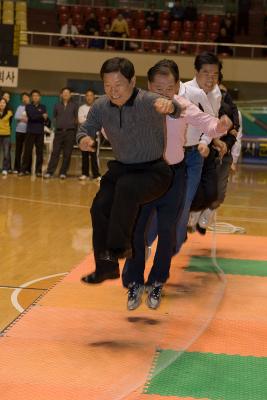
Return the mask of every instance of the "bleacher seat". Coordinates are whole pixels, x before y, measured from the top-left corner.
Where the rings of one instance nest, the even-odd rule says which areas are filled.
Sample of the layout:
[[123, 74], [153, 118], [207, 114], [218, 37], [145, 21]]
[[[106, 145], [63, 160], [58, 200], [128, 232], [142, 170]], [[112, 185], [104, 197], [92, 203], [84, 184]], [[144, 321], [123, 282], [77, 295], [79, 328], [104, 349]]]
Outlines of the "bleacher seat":
[[183, 27], [184, 31], [189, 32], [193, 32], [194, 30], [194, 22], [187, 20], [185, 21], [184, 22]]
[[73, 16], [78, 14], [82, 14], [83, 12], [83, 7], [79, 5], [74, 5], [70, 7], [71, 15]]
[[220, 26], [219, 22], [214, 21], [210, 23], [209, 26], [209, 32], [212, 32], [218, 34], [219, 32]]
[[168, 19], [163, 19], [161, 20], [160, 21], [160, 28], [162, 31], [166, 33], [169, 29], [170, 28], [170, 24]]
[[134, 26], [135, 24], [135, 27], [139, 30], [145, 29], [146, 25], [146, 23], [145, 19], [138, 19], [137, 21], [136, 19]]
[[199, 21], [208, 22], [208, 15], [204, 14], [199, 14], [197, 20]]
[[149, 29], [142, 29], [140, 32], [140, 37], [143, 39], [150, 39], [151, 37], [151, 30]]
[[179, 39], [179, 32], [175, 30], [171, 30], [169, 33], [168, 38], [169, 40], [174, 41], [178, 41]]
[[196, 31], [199, 32], [206, 32], [207, 30], [207, 22], [202, 20], [198, 20], [200, 21], [197, 21], [196, 26]]
[[166, 11], [162, 11], [159, 16], [160, 16], [160, 20], [169, 20], [170, 18], [170, 12], [165, 10]]
[[171, 30], [174, 31], [180, 32], [182, 28], [182, 22], [180, 21], [172, 21], [170, 27]]

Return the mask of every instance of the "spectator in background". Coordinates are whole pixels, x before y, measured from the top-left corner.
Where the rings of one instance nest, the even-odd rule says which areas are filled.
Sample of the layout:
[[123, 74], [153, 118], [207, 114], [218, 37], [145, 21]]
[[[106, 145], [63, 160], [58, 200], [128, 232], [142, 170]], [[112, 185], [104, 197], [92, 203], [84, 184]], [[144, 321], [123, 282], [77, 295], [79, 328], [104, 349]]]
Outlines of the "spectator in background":
[[100, 49], [104, 49], [105, 45], [105, 41], [104, 39], [100, 39], [98, 38], [99, 36], [99, 32], [95, 31], [94, 36], [95, 38], [90, 40], [89, 47], [91, 48]]
[[190, 1], [188, 1], [188, 3], [184, 11], [184, 20], [192, 21], [196, 21], [197, 19], [197, 9], [192, 0]]
[[176, 0], [174, 6], [171, 8], [171, 12], [170, 10], [172, 20], [183, 21], [184, 19], [184, 11], [185, 11], [183, 6], [182, 5], [180, 0]]
[[127, 21], [125, 19], [122, 14], [118, 14], [117, 18], [115, 18], [112, 22], [111, 29], [110, 27], [111, 36], [116, 37], [129, 37], [129, 29]]
[[90, 13], [89, 17], [85, 24], [84, 30], [86, 35], [93, 36], [95, 33], [100, 31], [100, 26], [97, 20], [95, 13], [91, 12], [93, 13]]
[[19, 173], [21, 170], [21, 162], [24, 144], [26, 136], [27, 126], [27, 124], [26, 105], [30, 104], [30, 95], [27, 93], [22, 93], [21, 96], [21, 105], [19, 105], [17, 109], [15, 114], [16, 126], [16, 140], [15, 161], [13, 173]]
[[2, 147], [3, 151], [3, 158], [2, 175], [6, 176], [11, 169], [11, 139], [10, 141], [11, 132], [10, 121], [12, 118], [13, 112], [8, 108], [8, 104], [6, 100], [2, 97], [0, 101], [0, 146]]
[[241, 35], [244, 30], [244, 34], [247, 35], [249, 34], [249, 15], [251, 4], [251, 0], [239, 0], [238, 3], [238, 20], [237, 33]]
[[[63, 35], [78, 35], [79, 33], [77, 27], [74, 25], [73, 24], [72, 18], [68, 18], [67, 24], [63, 25], [61, 28], [60, 34]], [[59, 40], [59, 46], [63, 46], [67, 44], [71, 44], [74, 48], [75, 47], [77, 46], [77, 42], [75, 38], [74, 37], [70, 37], [62, 36]]]
[[[78, 178], [81, 180], [85, 180], [90, 177], [89, 170], [89, 158], [91, 162], [91, 170], [93, 179], [100, 180], [99, 163], [99, 135], [96, 142], [96, 151], [94, 152], [86, 151], [82, 151], [82, 175]], [[85, 103], [79, 107], [78, 114], [78, 123], [81, 124], [85, 122], [87, 118], [88, 113], [95, 100], [95, 95], [94, 90], [88, 89], [85, 94]]]
[[30, 174], [31, 170], [33, 145], [35, 146], [36, 152], [36, 160], [35, 171], [37, 177], [42, 177], [43, 151], [44, 141], [44, 127], [45, 123], [48, 119], [48, 116], [45, 105], [40, 104], [41, 96], [40, 92], [37, 90], [33, 90], [31, 93], [31, 103], [27, 104], [25, 108], [27, 119], [27, 125], [26, 138], [25, 138], [21, 172], [17, 175], [22, 176]]
[[157, 30], [159, 26], [158, 27], [158, 22], [159, 16], [158, 12], [155, 11], [155, 5], [153, 4], [151, 4], [150, 9], [150, 11], [146, 12], [145, 17], [146, 23], [146, 27], [149, 28], [153, 31], [153, 30]]
[[66, 178], [71, 159], [71, 156], [75, 142], [77, 128], [78, 116], [78, 106], [72, 99], [70, 88], [66, 87], [61, 90], [60, 96], [61, 100], [54, 108], [54, 117], [56, 130], [55, 131], [55, 135], [53, 143], [53, 149], [46, 173], [43, 178], [48, 179], [52, 177], [57, 167], [59, 161], [61, 150], [63, 151], [63, 158], [60, 170], [60, 179], [64, 179]]
[[222, 20], [220, 26], [221, 28], [225, 28], [227, 32], [227, 35], [233, 39], [231, 40], [234, 40], [235, 32], [235, 18], [228, 12]]
[[[232, 37], [227, 34], [227, 30], [224, 28], [220, 28], [219, 34], [216, 40], [217, 43], [232, 43], [233, 41]], [[218, 45], [217, 52], [219, 54], [223, 54], [223, 53], [228, 55], [231, 56], [233, 55], [233, 49], [230, 47], [226, 45], [220, 45], [219, 47]]]
[[3, 100], [4, 98], [7, 104], [7, 109], [11, 110], [12, 112], [12, 107], [10, 106], [11, 94], [11, 93], [7, 91], [3, 91], [1, 98], [2, 96]]

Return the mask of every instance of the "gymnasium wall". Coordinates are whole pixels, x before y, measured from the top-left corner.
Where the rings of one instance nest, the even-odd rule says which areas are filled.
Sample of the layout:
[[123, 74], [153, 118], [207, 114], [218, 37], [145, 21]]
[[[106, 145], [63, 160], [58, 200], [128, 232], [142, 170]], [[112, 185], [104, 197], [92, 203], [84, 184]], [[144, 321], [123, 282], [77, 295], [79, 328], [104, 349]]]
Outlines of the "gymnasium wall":
[[[19, 68], [23, 70], [50, 71], [57, 72], [91, 74], [98, 74], [102, 64], [106, 59], [116, 55], [126, 56], [133, 62], [136, 68], [136, 74], [139, 76], [145, 76], [148, 68], [165, 55], [157, 54], [148, 54], [128, 52], [94, 51], [93, 50], [87, 51], [83, 49], [60, 49], [56, 47], [21, 46], [20, 51]], [[237, 58], [227, 58], [223, 60], [224, 68], [224, 79], [227, 81], [234, 81], [267, 83], [267, 59], [256, 58], [252, 59], [245, 58], [241, 59]], [[189, 79], [193, 76], [194, 70], [193, 65], [194, 57], [190, 56], [182, 56], [170, 55], [178, 63], [181, 73], [182, 79]]]

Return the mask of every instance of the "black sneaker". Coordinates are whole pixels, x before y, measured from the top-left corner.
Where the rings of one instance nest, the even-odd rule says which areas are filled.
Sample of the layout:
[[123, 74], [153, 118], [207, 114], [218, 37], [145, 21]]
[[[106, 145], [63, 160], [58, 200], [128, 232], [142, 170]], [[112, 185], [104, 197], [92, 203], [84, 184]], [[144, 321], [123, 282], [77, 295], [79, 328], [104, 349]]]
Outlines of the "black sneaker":
[[159, 307], [161, 300], [162, 291], [163, 287], [163, 284], [158, 282], [155, 282], [153, 285], [147, 288], [148, 293], [147, 302], [148, 307], [152, 309], [156, 309]]
[[131, 283], [128, 287], [128, 297], [127, 306], [128, 310], [134, 310], [137, 308], [138, 308], [142, 301], [142, 297], [144, 290], [144, 286], [140, 284], [135, 283]]

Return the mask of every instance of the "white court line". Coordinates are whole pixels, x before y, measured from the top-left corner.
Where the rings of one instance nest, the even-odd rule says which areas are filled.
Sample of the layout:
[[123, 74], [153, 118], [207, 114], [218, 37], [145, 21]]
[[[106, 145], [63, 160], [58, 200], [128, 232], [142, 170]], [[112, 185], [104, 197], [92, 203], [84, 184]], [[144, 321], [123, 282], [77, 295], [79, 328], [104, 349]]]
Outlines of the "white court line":
[[27, 282], [21, 285], [20, 286], [20, 287], [14, 290], [11, 296], [11, 302], [15, 309], [21, 313], [25, 311], [25, 309], [20, 305], [18, 301], [18, 297], [21, 291], [31, 285], [38, 282], [55, 277], [65, 275], [69, 273], [67, 272], [63, 273], [60, 273], [46, 276], [33, 280]]
[[2, 199], [6, 199], [22, 201], [35, 203], [47, 205], [65, 206], [68, 207], [87, 208], [88, 210], [89, 206], [69, 203], [54, 202], [50, 201], [45, 201], [33, 199], [23, 198], [19, 197], [9, 196], [0, 195], [1, 200]]

